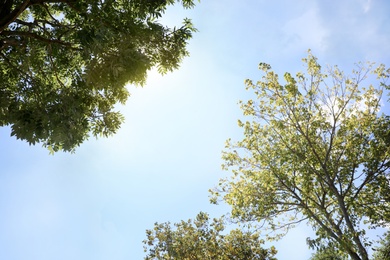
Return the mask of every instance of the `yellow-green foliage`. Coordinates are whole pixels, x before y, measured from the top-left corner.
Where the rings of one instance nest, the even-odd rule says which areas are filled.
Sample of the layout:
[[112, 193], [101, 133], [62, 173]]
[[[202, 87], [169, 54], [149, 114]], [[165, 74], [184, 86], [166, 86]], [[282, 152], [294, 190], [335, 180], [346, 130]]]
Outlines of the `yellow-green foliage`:
[[[331, 244], [354, 259], [367, 259], [367, 249], [372, 242], [365, 234], [365, 230], [360, 226], [364, 220], [372, 228], [383, 226], [390, 221], [390, 184], [390, 117], [380, 112], [383, 92], [387, 87], [386, 82], [390, 73], [381, 65], [376, 69], [373, 64], [359, 64], [351, 76], [347, 76], [335, 66], [324, 71], [310, 51], [308, 57], [303, 60], [307, 69], [306, 73], [298, 73], [295, 78], [287, 72], [284, 77], [285, 82], [281, 82], [277, 74], [266, 64], [259, 64], [264, 73], [263, 79], [255, 83], [250, 80], [246, 81], [247, 89], [253, 90], [255, 98], [246, 102], [241, 102], [242, 111], [249, 119], [245, 122], [239, 121], [239, 126], [243, 128], [244, 136], [242, 140], [235, 143], [229, 142], [223, 156], [225, 169], [230, 169], [234, 174], [233, 178], [224, 180], [214, 192], [214, 202], [221, 198], [232, 206], [232, 216], [243, 221], [254, 221], [265, 222], [267, 227], [274, 231], [269, 238], [278, 238], [287, 230], [302, 221], [307, 221], [317, 233], [316, 238], [307, 240], [312, 247], [321, 248], [325, 245]], [[377, 82], [375, 87], [366, 83], [365, 79], [371, 73], [377, 74]]]

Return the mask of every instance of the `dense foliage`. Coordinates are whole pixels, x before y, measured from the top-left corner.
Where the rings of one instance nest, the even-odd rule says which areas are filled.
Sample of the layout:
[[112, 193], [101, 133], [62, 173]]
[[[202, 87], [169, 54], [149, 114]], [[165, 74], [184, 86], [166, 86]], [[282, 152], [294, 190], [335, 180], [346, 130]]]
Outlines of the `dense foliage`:
[[235, 259], [240, 260], [276, 260], [274, 257], [276, 250], [272, 247], [269, 249], [264, 249], [260, 246], [265, 242], [259, 238], [258, 234], [254, 233], [244, 232], [238, 229], [231, 230], [229, 234], [222, 234], [225, 228], [223, 218], [210, 220], [208, 215], [202, 212], [197, 215], [195, 220], [182, 221], [171, 226], [169, 222], [160, 224], [156, 223], [153, 230], [147, 230], [147, 238], [144, 242], [147, 255], [144, 260], [158, 260], [169, 259], [192, 260], [231, 260]]
[[[244, 129], [244, 138], [236, 143], [228, 142], [226, 151], [223, 156], [225, 162], [224, 167], [233, 171], [233, 177], [223, 180], [219, 188], [214, 190], [213, 203], [221, 198], [232, 206], [232, 216], [242, 221], [251, 221], [260, 222], [270, 229], [269, 238], [278, 238], [297, 223], [304, 221], [311, 225], [316, 233], [316, 237], [308, 240], [310, 246], [321, 250], [330, 245], [337, 251], [344, 252], [354, 259], [368, 259], [367, 249], [371, 246], [373, 241], [366, 235], [364, 223], [371, 228], [382, 227], [390, 222], [390, 117], [384, 113], [382, 97], [390, 71], [382, 65], [375, 68], [373, 64], [357, 64], [357, 68], [350, 77], [346, 75], [335, 66], [324, 71], [310, 52], [308, 58], [304, 59], [307, 69], [306, 73], [298, 73], [295, 77], [285, 72], [283, 85], [268, 64], [259, 64], [265, 75], [257, 84], [250, 80], [246, 81], [247, 89], [253, 89], [256, 99], [241, 103], [245, 115], [252, 118], [245, 122], [239, 121], [239, 126]], [[377, 75], [369, 83], [364, 80], [372, 74]], [[370, 83], [375, 82], [375, 87]]]
[[163, 15], [168, 6], [180, 1], [184, 8], [194, 7], [194, 0], [122, 0], [118, 1], [108, 0], [2, 0], [0, 6], [0, 126], [10, 125], [12, 129], [11, 134], [32, 144], [41, 142], [52, 151], [72, 151], [91, 135], [95, 136], [115, 134], [124, 118], [114, 110], [115, 104], [125, 102], [129, 95], [125, 87], [128, 83], [141, 85], [145, 82], [147, 71], [156, 66], [161, 73], [177, 69], [183, 57], [187, 55], [186, 45], [195, 30], [188, 18], [180, 28], [170, 28], [160, 24], [158, 19]]

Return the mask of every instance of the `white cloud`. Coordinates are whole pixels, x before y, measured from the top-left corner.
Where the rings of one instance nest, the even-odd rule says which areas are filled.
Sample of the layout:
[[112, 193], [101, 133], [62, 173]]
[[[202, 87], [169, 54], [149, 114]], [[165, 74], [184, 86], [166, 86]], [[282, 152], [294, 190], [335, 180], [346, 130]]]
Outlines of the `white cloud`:
[[[354, 62], [363, 61], [374, 61], [382, 63], [388, 63], [386, 61], [390, 48], [388, 44], [390, 40], [389, 33], [387, 5], [378, 1], [366, 0], [352, 1], [354, 0], [348, 0], [344, 1], [336, 1], [332, 2], [326, 1], [317, 1], [317, 18], [321, 24], [326, 26], [327, 30], [326, 38], [322, 40], [326, 43], [326, 51], [323, 56], [332, 64], [337, 64], [342, 67], [351, 66]], [[317, 53], [315, 49], [313, 53]]]
[[285, 44], [288, 50], [294, 51], [298, 48], [302, 48], [302, 47], [306, 49], [310, 48], [322, 52], [326, 50], [327, 46], [326, 39], [329, 33], [327, 28], [322, 24], [319, 18], [318, 12], [318, 8], [315, 7], [308, 10], [300, 16], [295, 19], [288, 21], [285, 25], [282, 30], [285, 35]]
[[363, 9], [364, 13], [366, 13], [370, 11], [372, 3], [372, 0], [365, 0], [362, 4]]

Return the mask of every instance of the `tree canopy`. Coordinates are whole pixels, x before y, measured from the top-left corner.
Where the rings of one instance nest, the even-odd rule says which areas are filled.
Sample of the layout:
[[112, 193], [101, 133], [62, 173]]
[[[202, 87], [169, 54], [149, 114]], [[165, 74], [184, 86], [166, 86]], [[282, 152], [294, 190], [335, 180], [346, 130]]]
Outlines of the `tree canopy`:
[[253, 90], [256, 99], [241, 103], [243, 113], [251, 119], [244, 122], [239, 120], [238, 125], [243, 128], [244, 136], [242, 140], [237, 142], [228, 141], [226, 150], [223, 155], [224, 168], [233, 171], [233, 177], [222, 180], [219, 188], [214, 189], [212, 201], [216, 203], [220, 197], [232, 207], [232, 217], [244, 221], [253, 221], [270, 229], [267, 237], [277, 239], [297, 223], [306, 222], [314, 229], [317, 237], [308, 240], [310, 246], [322, 250], [328, 245], [347, 254], [353, 259], [368, 259], [367, 249], [372, 245], [373, 240], [366, 236], [365, 227], [373, 228], [382, 227], [390, 222], [390, 118], [382, 108], [384, 91], [390, 86], [385, 84], [390, 72], [382, 65], [358, 63], [351, 76], [346, 75], [336, 66], [323, 69], [318, 62], [316, 57], [310, 53], [304, 61], [307, 71], [294, 76], [285, 72], [283, 84], [269, 64], [261, 63], [259, 67], [265, 74], [259, 82], [246, 80], [247, 89]]
[[26, 141], [30, 144], [41, 143], [52, 151], [72, 151], [91, 135], [96, 136], [107, 136], [116, 132], [123, 120], [122, 115], [113, 109], [116, 104], [125, 102], [129, 95], [125, 84], [145, 84], [147, 71], [156, 66], [161, 73], [177, 69], [184, 56], [188, 55], [186, 48], [188, 42], [195, 30], [189, 19], [185, 18], [182, 26], [170, 28], [161, 24], [159, 20], [169, 6], [178, 2], [186, 9], [194, 6], [194, 0], [122, 0], [118, 1], [108, 0], [97, 1], [93, 0], [1, 0], [0, 5], [0, 126], [10, 125], [12, 130], [11, 135]]
[[223, 234], [225, 227], [223, 218], [210, 220], [208, 214], [201, 212], [197, 215], [195, 220], [182, 221], [171, 226], [169, 222], [160, 224], [156, 222], [154, 229], [146, 231], [148, 239], [144, 240], [146, 256], [145, 260], [173, 259], [190, 260], [230, 260], [234, 259], [245, 260], [277, 260], [273, 257], [276, 253], [275, 248], [265, 249], [261, 247], [264, 241], [260, 239], [257, 233], [244, 232], [238, 229], [231, 230], [229, 234]]

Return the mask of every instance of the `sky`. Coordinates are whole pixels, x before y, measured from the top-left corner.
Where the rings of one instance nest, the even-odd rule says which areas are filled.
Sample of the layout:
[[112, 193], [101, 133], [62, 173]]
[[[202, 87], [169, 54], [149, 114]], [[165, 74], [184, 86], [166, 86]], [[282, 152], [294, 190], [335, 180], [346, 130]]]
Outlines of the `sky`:
[[[80, 146], [74, 154], [60, 153], [50, 156], [49, 151], [39, 145], [31, 146], [10, 136], [10, 130], [6, 127], [0, 129], [0, 259], [15, 260], [23, 259], [38, 260], [92, 259], [101, 260], [144, 259], [142, 240], [146, 239], [145, 230], [152, 228], [155, 222], [176, 222], [193, 218], [202, 210], [215, 218], [230, 211], [227, 205], [210, 205], [208, 190], [216, 186], [219, 179], [231, 174], [221, 170], [221, 154], [226, 139], [239, 140], [243, 135], [236, 122], [242, 116], [237, 101], [254, 98], [245, 88], [244, 79], [258, 80], [262, 77], [257, 68], [260, 62], [269, 63], [279, 73], [290, 72], [295, 73], [304, 69], [301, 60], [310, 48], [321, 64], [337, 65], [348, 73], [357, 61], [372, 61], [390, 66], [390, 2], [386, 0], [351, 0], [331, 1], [309, 0], [284, 1], [246, 0], [204, 0], [191, 10], [185, 10], [178, 6], [169, 9], [161, 22], [166, 24], [179, 26], [184, 17], [191, 18], [198, 30], [189, 44], [190, 56], [184, 59], [179, 70], [163, 76], [154, 71], [149, 72], [147, 84], [143, 87], [129, 86], [131, 96], [126, 105], [117, 108], [125, 115], [126, 121], [116, 135], [108, 138], [91, 139]], [[312, 253], [306, 246], [306, 238], [312, 234], [311, 229], [305, 225], [299, 225], [279, 242], [273, 243], [279, 252], [277, 256], [279, 260], [295, 260], [308, 259]]]

